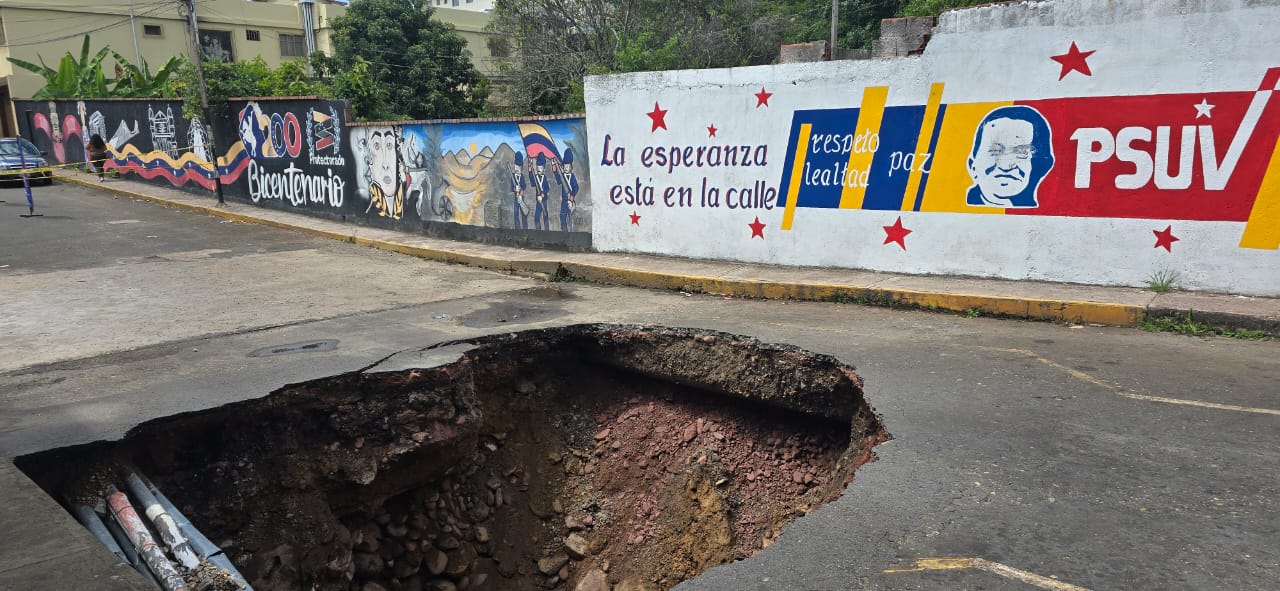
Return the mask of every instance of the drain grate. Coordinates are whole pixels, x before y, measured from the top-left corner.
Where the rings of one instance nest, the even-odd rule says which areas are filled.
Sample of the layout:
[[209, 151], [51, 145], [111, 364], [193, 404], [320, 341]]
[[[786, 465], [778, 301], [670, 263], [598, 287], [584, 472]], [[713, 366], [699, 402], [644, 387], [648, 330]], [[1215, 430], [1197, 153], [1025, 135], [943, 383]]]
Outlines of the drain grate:
[[290, 344], [278, 345], [261, 348], [254, 351], [249, 354], [250, 357], [268, 357], [272, 356], [296, 353], [319, 352], [331, 351], [337, 348], [338, 340], [335, 339], [323, 339]]

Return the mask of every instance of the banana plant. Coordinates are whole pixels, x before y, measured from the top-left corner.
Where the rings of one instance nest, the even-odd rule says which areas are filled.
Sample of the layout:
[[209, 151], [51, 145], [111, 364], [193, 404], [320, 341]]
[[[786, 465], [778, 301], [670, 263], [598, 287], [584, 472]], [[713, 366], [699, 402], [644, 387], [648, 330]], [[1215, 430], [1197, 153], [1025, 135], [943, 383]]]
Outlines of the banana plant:
[[45, 78], [46, 86], [37, 91], [32, 98], [37, 99], [68, 98], [89, 98], [111, 96], [101, 64], [110, 51], [106, 46], [90, 57], [90, 37], [85, 35], [78, 61], [71, 52], [67, 52], [60, 61], [57, 69], [48, 67], [41, 56], [39, 65], [12, 57], [8, 58], [14, 65], [35, 73]]
[[177, 56], [171, 57], [152, 75], [147, 61], [143, 57], [138, 65], [131, 64], [126, 58], [115, 51], [110, 51], [124, 74], [116, 79], [115, 85], [111, 90], [113, 97], [173, 97], [177, 95], [169, 83], [169, 79], [181, 68], [185, 61], [182, 57]]

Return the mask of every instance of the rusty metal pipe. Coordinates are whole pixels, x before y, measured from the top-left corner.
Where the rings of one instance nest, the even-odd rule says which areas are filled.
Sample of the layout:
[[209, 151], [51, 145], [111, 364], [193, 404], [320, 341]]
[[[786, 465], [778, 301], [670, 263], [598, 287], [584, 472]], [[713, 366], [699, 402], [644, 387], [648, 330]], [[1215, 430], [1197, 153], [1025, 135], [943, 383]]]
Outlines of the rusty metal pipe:
[[98, 503], [101, 517], [107, 528], [117, 543], [127, 556], [130, 565], [156, 587], [161, 587], [159, 582], [137, 553], [128, 537], [120, 526], [111, 516], [106, 506], [105, 501], [100, 499]]
[[185, 583], [175, 567], [167, 558], [152, 536], [145, 523], [139, 516], [124, 493], [117, 490], [113, 486], [108, 488], [107, 502], [113, 516], [122, 528], [146, 564], [156, 576], [165, 591], [187, 591]]

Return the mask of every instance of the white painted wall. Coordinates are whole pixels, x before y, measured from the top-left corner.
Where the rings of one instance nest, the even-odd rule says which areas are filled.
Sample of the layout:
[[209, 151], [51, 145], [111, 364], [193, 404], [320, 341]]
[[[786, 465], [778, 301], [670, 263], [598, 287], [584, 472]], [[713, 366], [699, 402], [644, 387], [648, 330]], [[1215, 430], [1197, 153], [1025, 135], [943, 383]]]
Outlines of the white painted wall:
[[[1280, 296], [1280, 249], [1240, 247], [1246, 221], [1194, 221], [1158, 210], [1145, 217], [1018, 215], [797, 207], [791, 230], [781, 230], [784, 208], [731, 209], [700, 206], [698, 198], [703, 180], [722, 188], [753, 186], [758, 180], [780, 191], [795, 111], [860, 107], [866, 86], [889, 86], [887, 107], [926, 104], [932, 83], [945, 83], [941, 102], [947, 105], [996, 101], [1238, 92], [1218, 108], [1217, 156], [1221, 160], [1249, 100], [1269, 68], [1280, 67], [1280, 0], [1055, 0], [986, 6], [944, 14], [924, 55], [911, 58], [795, 64], [730, 69], [641, 73], [587, 78], [586, 93], [594, 204], [593, 241], [596, 249], [779, 264], [1141, 286], [1159, 269], [1181, 272], [1184, 288]], [[681, 169], [646, 167], [640, 160], [645, 147], [726, 145], [767, 145], [766, 166]], [[611, 201], [611, 186], [634, 186], [637, 180], [658, 190], [654, 206]], [[1050, 57], [1066, 53], [1073, 41], [1081, 51], [1096, 51], [1087, 60], [1092, 76], [1072, 71], [1060, 80], [1061, 66]], [[1242, 160], [1266, 168], [1275, 135], [1248, 144]], [[694, 187], [693, 206], [663, 206], [665, 187]], [[899, 218], [912, 233], [905, 238], [906, 249], [885, 241], [886, 231]], [[1055, 142], [1055, 172], [1065, 174], [1078, 166], [1075, 153], [1064, 154]], [[1169, 226], [1178, 239], [1169, 250], [1154, 247], [1154, 232]], [[1133, 195], [1106, 185], [1106, 178], [1088, 189], [1107, 192], [1106, 199], [1129, 199]], [[1167, 125], [1202, 125], [1188, 101], [1185, 112]], [[1267, 105], [1262, 125], [1273, 125], [1280, 106], [1280, 91]], [[665, 129], [651, 129], [655, 102], [665, 111]], [[625, 149], [625, 163], [608, 164], [618, 147]], [[1218, 192], [1209, 197], [1240, 200], [1253, 196]], [[763, 237], [752, 237], [751, 222], [764, 223]], [[763, 88], [773, 95], [760, 107], [755, 94]], [[962, 203], [970, 178], [954, 187]], [[1074, 131], [1055, 127], [1055, 139]], [[1138, 112], [1132, 117], [1150, 122], [1151, 114]]]

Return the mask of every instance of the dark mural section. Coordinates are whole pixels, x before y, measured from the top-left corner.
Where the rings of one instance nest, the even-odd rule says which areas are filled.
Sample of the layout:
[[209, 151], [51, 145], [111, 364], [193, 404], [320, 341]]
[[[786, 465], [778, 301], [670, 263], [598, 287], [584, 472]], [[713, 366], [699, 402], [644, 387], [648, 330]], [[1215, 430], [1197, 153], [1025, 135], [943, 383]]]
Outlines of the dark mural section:
[[[511, 244], [589, 249], [592, 208], [584, 117], [558, 117], [522, 120], [477, 120], [349, 125], [345, 101], [305, 98], [231, 101], [218, 110], [211, 124], [221, 150], [218, 169], [226, 199], [253, 205], [441, 237]], [[211, 142], [200, 119], [183, 119], [181, 100], [59, 100], [55, 101], [16, 101], [22, 132], [58, 164], [85, 164], [85, 144], [94, 132], [106, 139], [111, 155], [105, 167], [131, 178], [203, 192], [215, 189]]]
[[265, 101], [232, 101], [228, 105], [229, 116], [215, 121], [215, 133], [229, 143], [224, 159], [224, 194], [230, 199], [252, 203], [259, 206], [339, 219], [357, 219], [362, 215], [350, 202], [348, 195], [354, 185], [349, 156], [345, 154], [346, 104], [342, 101], [311, 99], [284, 99]]
[[183, 119], [181, 101], [158, 99], [130, 100], [79, 100], [63, 99], [47, 101], [14, 101], [21, 134], [48, 154], [48, 159], [52, 164], [73, 165], [86, 163], [86, 145], [92, 134], [98, 134], [108, 143], [111, 156], [104, 167], [130, 177], [195, 190], [212, 190], [214, 177], [205, 127], [198, 119]]

